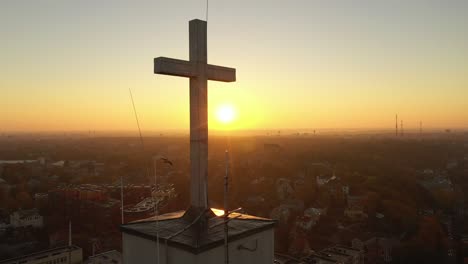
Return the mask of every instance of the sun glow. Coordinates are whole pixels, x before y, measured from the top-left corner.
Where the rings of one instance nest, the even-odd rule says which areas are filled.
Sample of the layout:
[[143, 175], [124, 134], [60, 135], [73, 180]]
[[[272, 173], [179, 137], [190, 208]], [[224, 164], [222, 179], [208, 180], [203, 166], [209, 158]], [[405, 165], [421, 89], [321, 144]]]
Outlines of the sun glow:
[[236, 113], [235, 109], [232, 105], [224, 104], [226, 105], [221, 105], [217, 110], [216, 114], [217, 118], [221, 123], [228, 124], [233, 122], [236, 118]]

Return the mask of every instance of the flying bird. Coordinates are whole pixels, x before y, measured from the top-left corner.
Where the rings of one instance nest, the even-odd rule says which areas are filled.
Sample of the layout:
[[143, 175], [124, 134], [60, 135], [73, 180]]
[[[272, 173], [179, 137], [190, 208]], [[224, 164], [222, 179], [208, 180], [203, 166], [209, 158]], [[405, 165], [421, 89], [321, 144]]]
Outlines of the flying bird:
[[165, 163], [170, 164], [168, 165], [173, 166], [173, 163], [168, 159], [164, 157], [161, 157], [160, 160], [161, 160]]

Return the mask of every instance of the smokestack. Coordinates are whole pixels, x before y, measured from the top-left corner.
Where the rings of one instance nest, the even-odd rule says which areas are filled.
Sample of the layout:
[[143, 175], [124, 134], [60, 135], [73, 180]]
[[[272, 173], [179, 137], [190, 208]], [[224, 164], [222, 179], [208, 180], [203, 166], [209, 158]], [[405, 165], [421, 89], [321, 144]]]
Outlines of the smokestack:
[[396, 113], [395, 120], [395, 136], [398, 136], [398, 116]]

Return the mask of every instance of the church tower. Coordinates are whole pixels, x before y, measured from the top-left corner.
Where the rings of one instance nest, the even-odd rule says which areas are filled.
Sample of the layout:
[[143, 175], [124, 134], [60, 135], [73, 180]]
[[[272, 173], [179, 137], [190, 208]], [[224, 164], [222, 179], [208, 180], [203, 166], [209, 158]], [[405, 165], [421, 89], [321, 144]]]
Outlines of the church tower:
[[[154, 60], [154, 73], [190, 78], [190, 122], [191, 204], [187, 210], [167, 214], [126, 224], [121, 226], [123, 241], [123, 257], [124, 263], [162, 263], [166, 264], [187, 263], [201, 264], [220, 263], [240, 263], [271, 264], [274, 260], [274, 229], [275, 221], [268, 219], [232, 212], [214, 213], [220, 211], [209, 208], [207, 192], [208, 150], [207, 80], [233, 82], [236, 78], [236, 69], [207, 64], [207, 22], [200, 20], [193, 20], [189, 22], [190, 60], [186, 61], [163, 57], [159, 57]], [[227, 234], [227, 243], [224, 242]]]

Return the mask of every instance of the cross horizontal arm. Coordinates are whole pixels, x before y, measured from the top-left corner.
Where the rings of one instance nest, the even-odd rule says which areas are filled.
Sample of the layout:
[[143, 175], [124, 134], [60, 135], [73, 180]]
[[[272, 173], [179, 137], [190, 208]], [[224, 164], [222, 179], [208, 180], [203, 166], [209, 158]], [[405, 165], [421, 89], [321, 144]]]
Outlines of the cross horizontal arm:
[[185, 77], [195, 77], [196, 73], [193, 69], [193, 65], [190, 61], [186, 61], [182, 60], [169, 58], [165, 57], [159, 57], [154, 59], [154, 73], [161, 74], [176, 76]]
[[[194, 62], [175, 59], [164, 57], [159, 57], [154, 59], [154, 73], [161, 74], [184, 77], [197, 77], [198, 73], [196, 69], [198, 65]], [[205, 64], [206, 70], [206, 78], [209, 80], [227, 82], [234, 82], [236, 79], [236, 70], [233, 68], [224, 67], [215, 65]]]
[[236, 80], [236, 70], [233, 68], [224, 67], [220, 66], [212, 65], [208, 65], [207, 70], [207, 79], [210, 80], [226, 82], [235, 82]]

